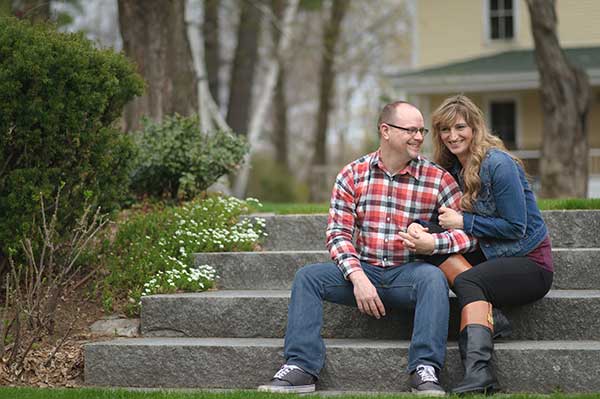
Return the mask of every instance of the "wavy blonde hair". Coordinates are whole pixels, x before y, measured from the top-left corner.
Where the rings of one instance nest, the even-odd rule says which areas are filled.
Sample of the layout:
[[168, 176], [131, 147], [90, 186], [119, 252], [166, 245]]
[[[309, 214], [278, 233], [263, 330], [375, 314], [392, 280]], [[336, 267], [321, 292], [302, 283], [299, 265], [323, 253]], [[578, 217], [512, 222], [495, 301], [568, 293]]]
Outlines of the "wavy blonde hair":
[[516, 162], [523, 166], [522, 161], [509, 153], [501, 139], [493, 135], [486, 126], [483, 113], [469, 98], [463, 95], [456, 95], [445, 99], [432, 115], [432, 132], [434, 152], [434, 161], [447, 170], [459, 159], [449, 151], [441, 139], [440, 132], [442, 128], [452, 126], [460, 115], [472, 130], [473, 136], [469, 148], [470, 156], [462, 171], [464, 183], [464, 192], [461, 201], [462, 210], [472, 211], [481, 186], [481, 181], [479, 176], [481, 163], [489, 149], [496, 148], [508, 153]]

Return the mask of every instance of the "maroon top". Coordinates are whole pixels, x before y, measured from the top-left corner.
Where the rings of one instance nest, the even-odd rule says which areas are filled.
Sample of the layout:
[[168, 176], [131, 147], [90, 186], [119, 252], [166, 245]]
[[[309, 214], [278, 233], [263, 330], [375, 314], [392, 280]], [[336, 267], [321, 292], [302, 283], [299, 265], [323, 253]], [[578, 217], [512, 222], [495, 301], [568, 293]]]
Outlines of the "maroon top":
[[530, 259], [538, 264], [542, 268], [551, 272], [554, 272], [553, 260], [552, 255], [551, 244], [549, 236], [545, 236], [547, 237], [531, 252], [526, 256]]

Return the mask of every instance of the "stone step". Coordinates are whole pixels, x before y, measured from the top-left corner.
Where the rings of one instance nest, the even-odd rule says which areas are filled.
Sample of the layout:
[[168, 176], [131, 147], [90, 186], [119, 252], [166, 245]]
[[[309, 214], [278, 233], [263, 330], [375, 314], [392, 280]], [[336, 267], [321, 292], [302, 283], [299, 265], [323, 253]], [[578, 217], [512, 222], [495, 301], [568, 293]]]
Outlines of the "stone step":
[[[312, 215], [259, 215], [266, 220], [266, 229], [269, 235], [264, 242], [264, 250], [320, 250], [325, 249], [325, 232], [327, 220], [327, 214], [314, 214]], [[600, 211], [588, 210], [563, 210], [559, 211], [542, 211], [543, 216], [550, 231], [550, 236], [555, 247], [582, 248], [591, 248], [600, 247], [600, 237], [597, 233], [600, 229]]]
[[[248, 338], [257, 337], [279, 338], [284, 336], [290, 291], [286, 290], [256, 291], [224, 291], [150, 296], [142, 298], [141, 331], [145, 337], [214, 337]], [[595, 316], [600, 305], [600, 290], [553, 290], [544, 298], [529, 305], [504, 309], [513, 326], [513, 336], [509, 339], [542, 340], [600, 340], [600, 318]], [[325, 303], [322, 335], [327, 338], [410, 339], [412, 314], [406, 312], [391, 311], [385, 319], [378, 320], [360, 313], [356, 308], [329, 303]], [[455, 339], [459, 326], [459, 314], [456, 298], [451, 294], [451, 315], [448, 335]]]
[[[85, 380], [87, 385], [160, 388], [203, 388], [252, 389], [267, 382], [282, 363], [283, 339], [171, 338], [144, 338], [140, 339], [126, 339], [88, 344], [85, 348]], [[556, 392], [600, 392], [600, 380], [596, 372], [600, 369], [600, 341], [516, 341], [496, 343], [494, 361], [500, 386], [507, 392], [551, 393]], [[390, 391], [407, 392], [409, 388], [405, 371], [407, 365], [408, 341], [380, 341], [335, 339], [326, 341], [327, 349], [326, 364], [317, 386], [319, 390], [370, 391]], [[446, 365], [441, 376], [441, 383], [448, 388], [456, 384], [461, 378], [460, 361], [456, 343], [451, 342], [448, 347]]]
[[[208, 264], [216, 268], [220, 277], [217, 281], [218, 289], [239, 290], [256, 289], [260, 290], [269, 289], [290, 289], [296, 271], [304, 265], [329, 261], [329, 255], [327, 251], [277, 251], [255, 252], [205, 253], [195, 254], [195, 265]], [[554, 278], [553, 289], [596, 289], [600, 287], [600, 248], [578, 248], [574, 249], [560, 248], [553, 248], [553, 255], [556, 272]]]

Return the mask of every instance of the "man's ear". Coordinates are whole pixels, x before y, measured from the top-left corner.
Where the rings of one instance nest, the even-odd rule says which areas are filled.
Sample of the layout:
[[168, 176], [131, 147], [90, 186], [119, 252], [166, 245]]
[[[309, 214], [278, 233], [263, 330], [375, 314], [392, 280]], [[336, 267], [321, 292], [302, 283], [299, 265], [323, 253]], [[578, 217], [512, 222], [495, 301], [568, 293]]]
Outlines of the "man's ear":
[[379, 127], [380, 135], [382, 139], [388, 140], [389, 138], [389, 129], [385, 124], [381, 124]]

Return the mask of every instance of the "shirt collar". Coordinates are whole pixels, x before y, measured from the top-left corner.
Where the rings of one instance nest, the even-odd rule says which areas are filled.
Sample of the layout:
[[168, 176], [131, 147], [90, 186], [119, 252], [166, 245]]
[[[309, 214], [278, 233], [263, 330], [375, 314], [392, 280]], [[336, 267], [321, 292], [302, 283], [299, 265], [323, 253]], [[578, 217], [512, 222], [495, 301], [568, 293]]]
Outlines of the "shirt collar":
[[[422, 163], [422, 158], [419, 154], [416, 158], [411, 160], [406, 167], [399, 171], [397, 175], [409, 174], [418, 180], [420, 176], [420, 167]], [[370, 164], [371, 168], [377, 167], [385, 173], [391, 175], [381, 160], [380, 155], [381, 149], [378, 149], [376, 152], [372, 153]]]

